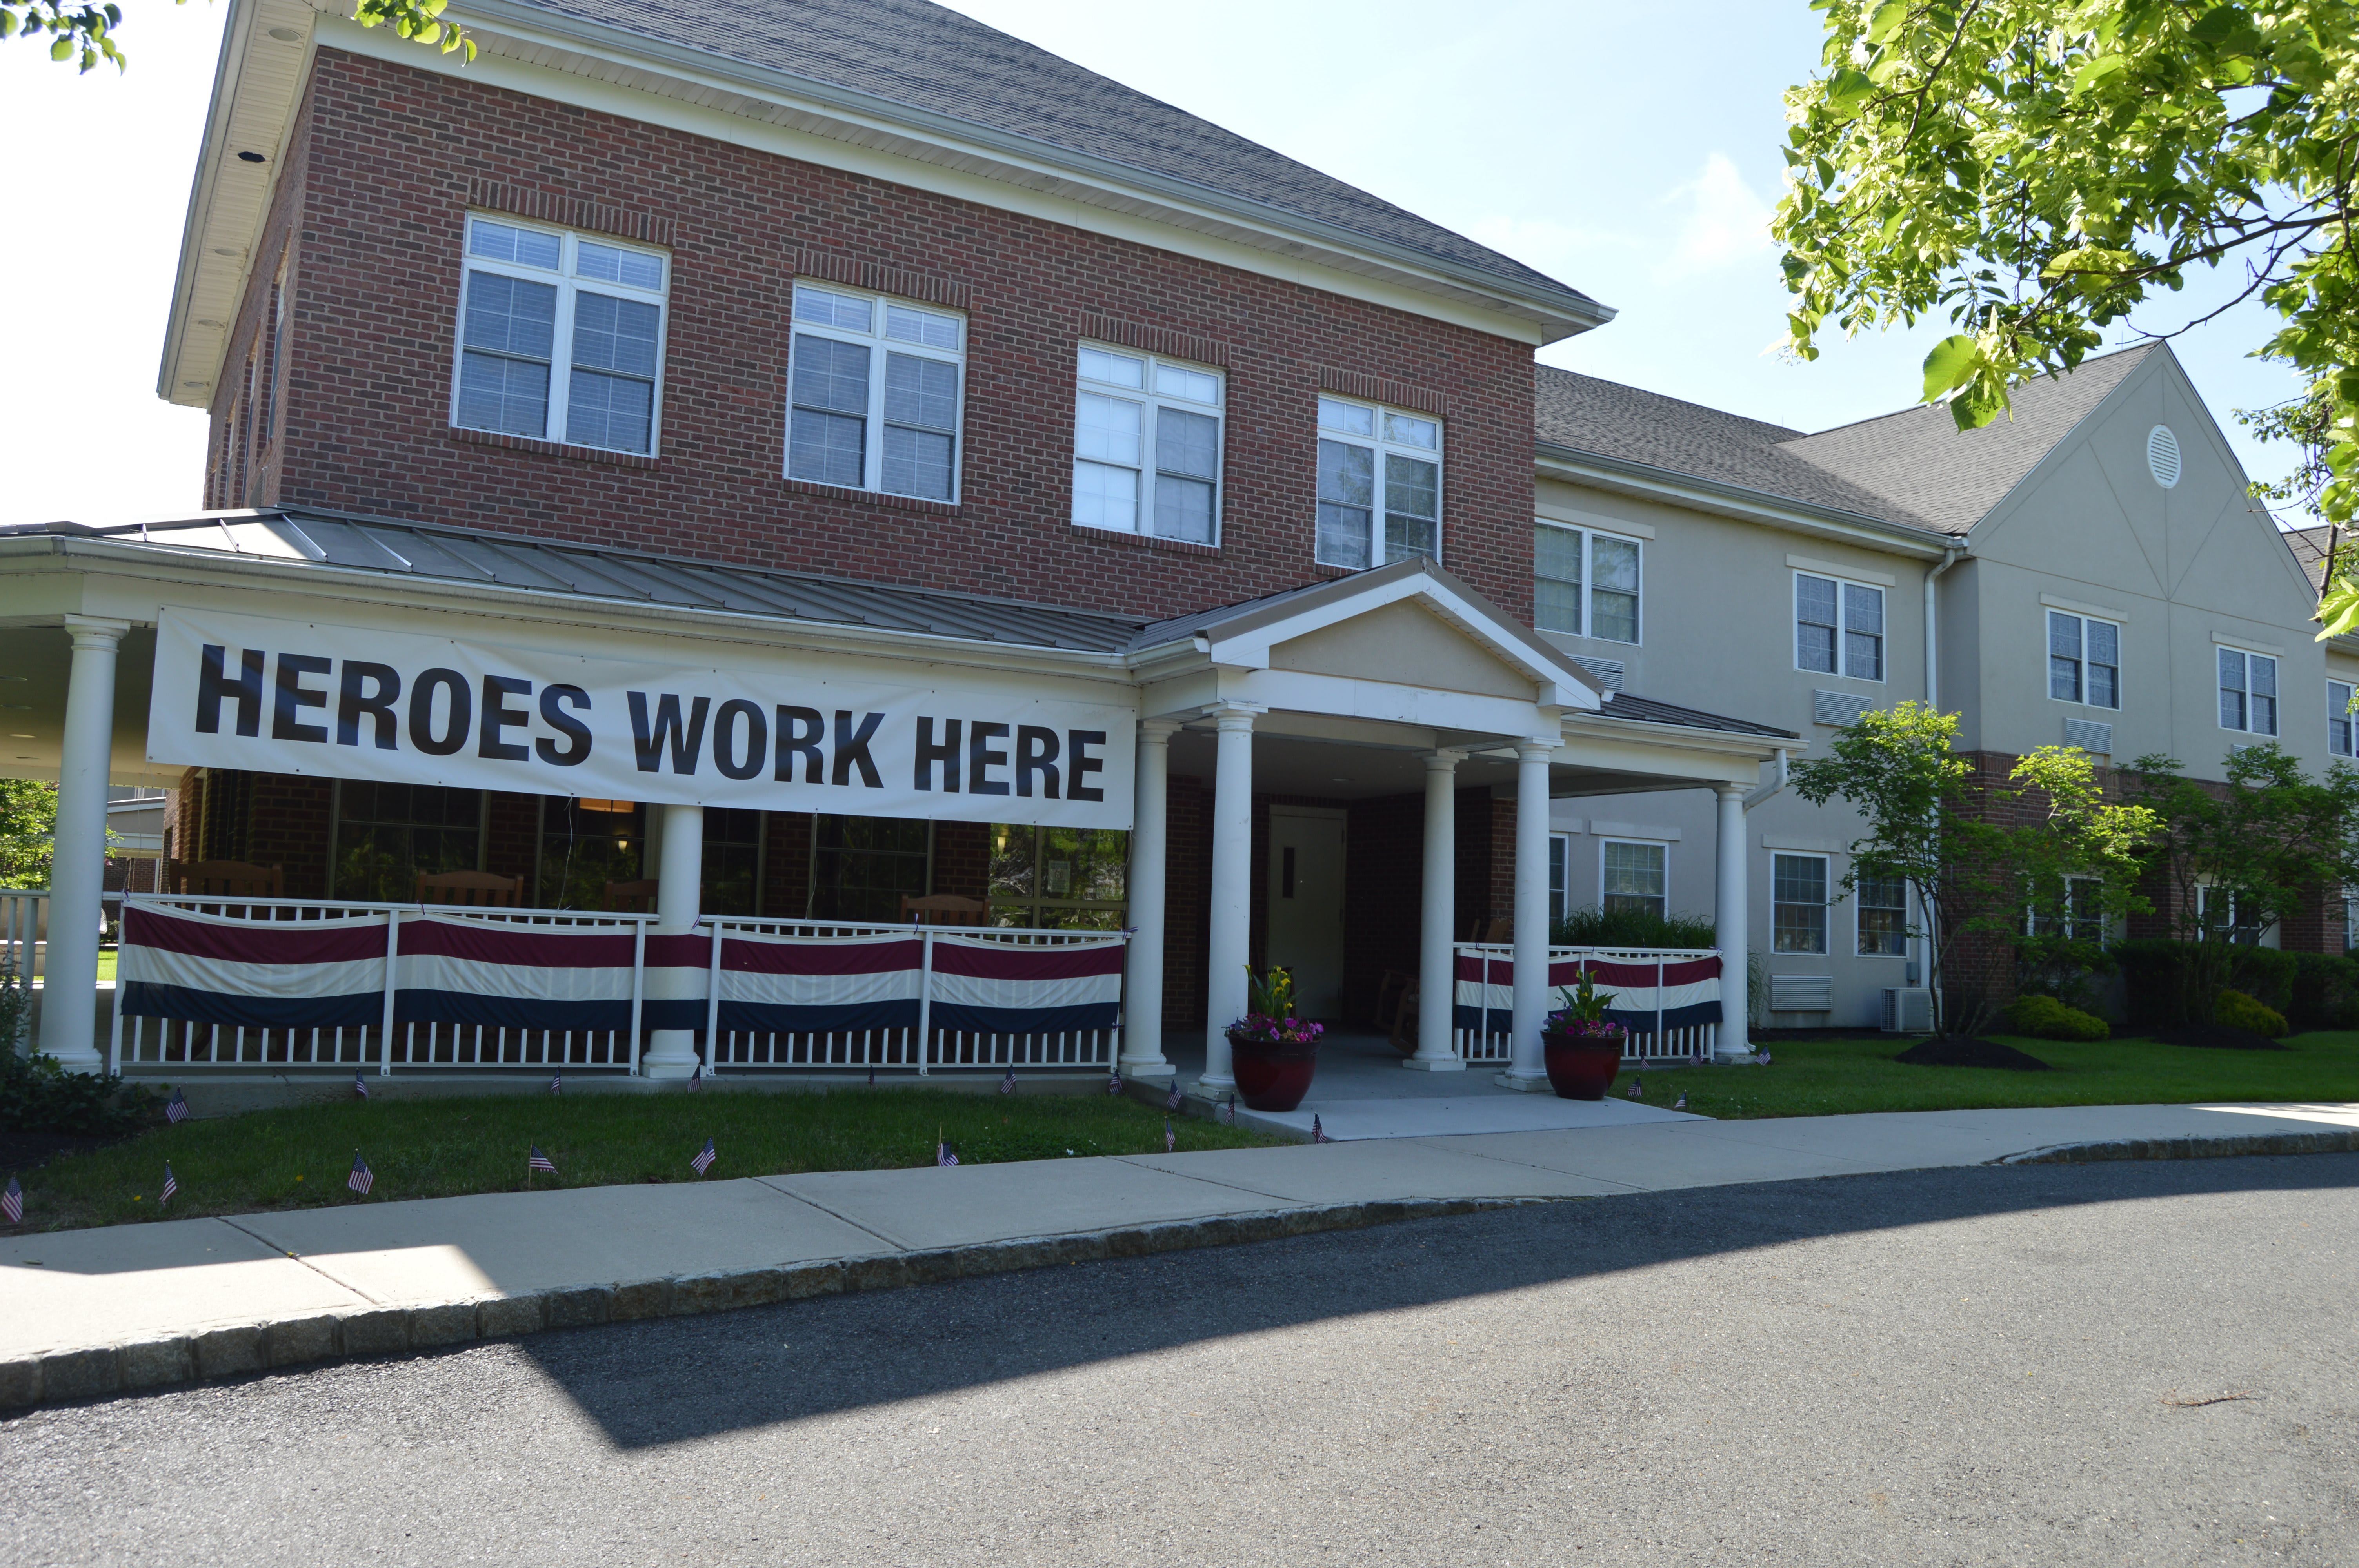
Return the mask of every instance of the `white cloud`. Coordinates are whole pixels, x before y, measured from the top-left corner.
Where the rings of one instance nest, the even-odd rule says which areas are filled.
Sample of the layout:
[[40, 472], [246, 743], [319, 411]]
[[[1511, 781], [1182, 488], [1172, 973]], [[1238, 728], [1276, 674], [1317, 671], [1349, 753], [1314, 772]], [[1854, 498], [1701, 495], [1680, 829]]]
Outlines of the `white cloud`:
[[1671, 276], [1690, 276], [1720, 270], [1767, 254], [1772, 247], [1768, 231], [1772, 208], [1746, 184], [1734, 161], [1718, 151], [1709, 154], [1700, 176], [1669, 190], [1657, 205], [1668, 207], [1685, 206], [1684, 217], [1666, 265]]

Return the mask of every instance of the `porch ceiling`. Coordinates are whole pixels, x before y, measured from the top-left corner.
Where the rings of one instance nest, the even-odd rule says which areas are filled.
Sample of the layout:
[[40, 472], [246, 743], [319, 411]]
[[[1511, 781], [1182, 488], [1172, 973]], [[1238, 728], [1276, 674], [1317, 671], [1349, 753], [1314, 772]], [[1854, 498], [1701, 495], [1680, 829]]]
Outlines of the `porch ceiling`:
[[[55, 782], [59, 775], [71, 642], [62, 626], [0, 625], [0, 776]], [[123, 639], [119, 651], [109, 783], [115, 785], [177, 786], [183, 770], [179, 767], [158, 767], [147, 762], [146, 738], [155, 648], [154, 629], [136, 626]]]
[[[1397, 742], [1258, 732], [1254, 741], [1254, 784], [1256, 793], [1346, 802], [1421, 794], [1425, 787], [1424, 752], [1435, 745], [1433, 739], [1405, 737]], [[1718, 781], [1705, 777], [1669, 777], [1560, 760], [1550, 769], [1550, 794], [1554, 798], [1710, 788]], [[1209, 783], [1214, 774], [1216, 740], [1210, 727], [1180, 730], [1170, 738], [1171, 773]], [[1512, 787], [1516, 776], [1513, 752], [1473, 750], [1456, 770], [1460, 788]], [[1471, 748], [1495, 745], [1492, 741], [1457, 741]], [[1284, 716], [1272, 715], [1271, 722], [1283, 724]]]

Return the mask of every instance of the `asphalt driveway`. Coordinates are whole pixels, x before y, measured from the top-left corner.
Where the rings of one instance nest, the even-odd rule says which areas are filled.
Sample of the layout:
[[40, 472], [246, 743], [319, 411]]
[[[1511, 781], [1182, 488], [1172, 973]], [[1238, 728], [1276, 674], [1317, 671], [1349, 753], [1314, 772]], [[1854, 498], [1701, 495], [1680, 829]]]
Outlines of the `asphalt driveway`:
[[1623, 1196], [572, 1333], [22, 1414], [0, 1424], [0, 1562], [34, 1563], [2351, 1563], [2359, 1545], [2359, 1155], [1935, 1171]]

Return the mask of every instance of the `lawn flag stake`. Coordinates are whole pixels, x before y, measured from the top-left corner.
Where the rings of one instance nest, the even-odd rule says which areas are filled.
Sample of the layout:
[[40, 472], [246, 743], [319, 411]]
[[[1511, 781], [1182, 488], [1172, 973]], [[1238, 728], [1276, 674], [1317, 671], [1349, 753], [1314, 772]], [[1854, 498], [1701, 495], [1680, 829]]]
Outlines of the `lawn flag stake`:
[[635, 925], [635, 944], [632, 980], [628, 1076], [638, 1076], [647, 925], [642, 918]]
[[933, 935], [929, 929], [921, 933], [920, 989], [917, 1047], [917, 1068], [920, 1076], [928, 1076], [930, 1051], [930, 1010], [933, 948]]
[[12, 1174], [4, 1192], [0, 1192], [0, 1215], [5, 1215], [10, 1225], [21, 1224], [23, 1214], [23, 1193], [17, 1179]]
[[1656, 1018], [1653, 1046], [1655, 1052], [1659, 1054], [1663, 1050], [1664, 1016], [1663, 1006], [1663, 989], [1665, 981], [1665, 961], [1659, 955], [1657, 961], [1657, 981], [1656, 991], [1657, 999]]
[[722, 948], [722, 929], [717, 917], [711, 927], [705, 1062], [707, 1076], [717, 1074], [719, 1041], [718, 1020], [721, 994]]
[[386, 915], [387, 930], [379, 1046], [380, 1076], [389, 1076], [391, 1046], [394, 1030], [397, 1000], [399, 911], [388, 909]]

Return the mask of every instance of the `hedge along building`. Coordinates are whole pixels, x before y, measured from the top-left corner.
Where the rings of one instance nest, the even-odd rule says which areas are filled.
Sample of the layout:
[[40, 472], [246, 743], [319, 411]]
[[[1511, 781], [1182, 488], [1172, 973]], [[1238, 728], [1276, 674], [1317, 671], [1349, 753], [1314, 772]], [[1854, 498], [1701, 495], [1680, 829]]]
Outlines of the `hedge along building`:
[[[1441, 991], [1453, 929], [1513, 911], [1519, 953], [1545, 943], [1548, 798], [1585, 790], [1713, 789], [1728, 826], [1784, 732], [1617, 696], [1530, 630], [1531, 349], [1611, 318], [1578, 292], [1346, 186], [943, 9], [877, 0], [707, 7], [700, 18], [488, 3], [462, 15], [484, 52], [470, 68], [288, 0], [234, 0], [186, 232], [158, 392], [212, 414], [205, 516], [104, 531], [61, 524], [0, 536], [0, 665], [29, 677], [12, 771], [61, 781], [53, 984], [90, 972], [106, 782], [179, 786], [170, 856], [283, 865], [288, 896], [407, 898], [417, 873], [463, 865], [524, 878], [540, 906], [593, 906], [608, 883], [654, 874], [665, 926], [707, 913], [894, 918], [904, 892], [987, 895], [1002, 921], [1131, 927], [1125, 1070], [1165, 1071], [1159, 1033], [1238, 1017], [1248, 957], [1296, 966], [1315, 1014], [1360, 1011], [1386, 968], [1423, 968]], [[1440, 1008], [1427, 1010], [1419, 1065], [1454, 1065]], [[1515, 1011], [1530, 1037], [1542, 997], [1532, 961]], [[53, 1011], [44, 1042], [86, 1060], [70, 1019]], [[650, 1071], [688, 1073], [685, 1041], [658, 1042]], [[1226, 1078], [1215, 1027], [1205, 1076]]]

